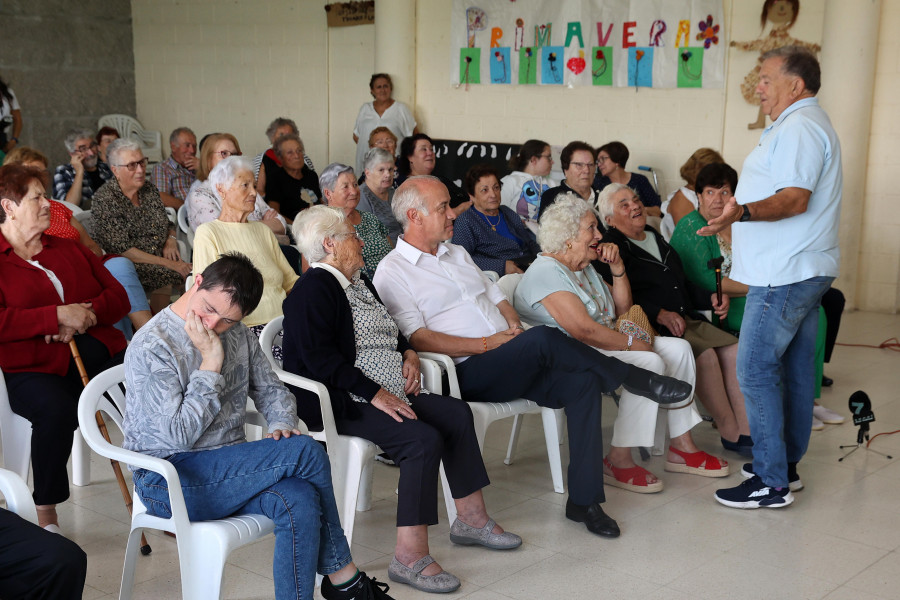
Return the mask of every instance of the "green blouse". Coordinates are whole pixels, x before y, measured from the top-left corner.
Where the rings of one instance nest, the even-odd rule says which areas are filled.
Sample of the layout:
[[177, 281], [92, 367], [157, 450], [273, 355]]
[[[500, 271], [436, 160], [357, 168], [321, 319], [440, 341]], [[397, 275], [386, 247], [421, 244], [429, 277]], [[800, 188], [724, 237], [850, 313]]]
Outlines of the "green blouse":
[[[699, 211], [695, 210], [679, 220], [669, 242], [679, 255], [687, 278], [696, 285], [711, 292], [715, 292], [715, 272], [707, 266], [708, 260], [722, 256], [718, 241], [717, 236], [700, 236], [695, 232], [700, 228], [707, 225], [707, 221], [700, 215]], [[739, 333], [746, 301], [745, 297], [731, 298], [728, 314], [724, 322], [719, 323], [720, 327], [735, 334]]]

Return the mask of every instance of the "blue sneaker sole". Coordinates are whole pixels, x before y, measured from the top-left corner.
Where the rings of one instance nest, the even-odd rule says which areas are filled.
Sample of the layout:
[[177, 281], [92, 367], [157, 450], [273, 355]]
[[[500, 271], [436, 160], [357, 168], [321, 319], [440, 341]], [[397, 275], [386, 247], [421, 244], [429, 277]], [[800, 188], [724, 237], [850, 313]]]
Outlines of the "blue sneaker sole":
[[761, 500], [735, 501], [725, 500], [716, 495], [715, 498], [718, 502], [728, 507], [744, 509], [771, 508], [781, 508], [789, 506], [794, 500], [793, 494], [789, 491], [785, 496]]

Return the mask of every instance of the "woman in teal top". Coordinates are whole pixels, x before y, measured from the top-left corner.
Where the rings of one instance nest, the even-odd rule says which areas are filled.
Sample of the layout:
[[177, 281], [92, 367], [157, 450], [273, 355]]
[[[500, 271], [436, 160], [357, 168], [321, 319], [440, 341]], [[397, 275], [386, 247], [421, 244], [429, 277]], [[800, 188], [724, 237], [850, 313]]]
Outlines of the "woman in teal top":
[[[632, 305], [631, 291], [624, 265], [615, 244], [601, 243], [602, 236], [597, 227], [597, 220], [589, 203], [572, 194], [560, 195], [542, 216], [537, 239], [543, 251], [526, 271], [514, 293], [514, 306], [525, 322], [556, 327], [605, 354], [635, 365], [694, 384], [696, 376], [696, 366], [690, 344], [681, 338], [657, 338], [653, 345], [614, 330], [616, 315], [625, 313]], [[633, 446], [653, 446], [659, 405], [623, 391], [615, 424], [610, 451], [604, 462], [604, 479], [607, 484], [640, 493], [659, 492], [664, 486], [652, 473], [635, 464], [631, 452]], [[694, 443], [690, 431], [701, 420], [695, 406], [691, 405], [667, 411], [671, 441], [665, 466], [666, 471], [691, 473], [709, 477], [722, 477], [729, 473], [728, 463], [700, 450]], [[598, 259], [610, 264], [614, 278], [611, 290], [589, 263]]]
[[[708, 260], [723, 257], [722, 272], [722, 289], [731, 299], [729, 311], [725, 320], [716, 324], [737, 336], [740, 331], [748, 289], [746, 285], [729, 278], [732, 263], [731, 240], [731, 227], [727, 228], [714, 236], [700, 236], [696, 232], [710, 220], [721, 215], [725, 204], [736, 188], [738, 177], [736, 171], [726, 163], [716, 163], [705, 166], [697, 176], [695, 185], [698, 195], [698, 209], [681, 218], [675, 228], [670, 243], [680, 256], [687, 278], [697, 285], [710, 291], [715, 291], [715, 272], [708, 267]], [[824, 362], [826, 321], [824, 311], [820, 306], [819, 311], [819, 330], [816, 342], [816, 384], [815, 397], [820, 398], [821, 383]]]

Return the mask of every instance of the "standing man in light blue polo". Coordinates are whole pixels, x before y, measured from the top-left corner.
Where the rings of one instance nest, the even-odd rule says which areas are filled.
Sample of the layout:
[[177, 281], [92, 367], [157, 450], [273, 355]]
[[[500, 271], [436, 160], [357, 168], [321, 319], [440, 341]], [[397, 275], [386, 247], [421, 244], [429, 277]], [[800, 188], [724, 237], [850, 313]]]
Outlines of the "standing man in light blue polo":
[[734, 508], [783, 507], [793, 503], [792, 490], [803, 488], [796, 469], [808, 446], [814, 401], [814, 349], [820, 299], [839, 272], [838, 230], [842, 189], [840, 143], [829, 119], [815, 98], [820, 86], [820, 69], [816, 57], [806, 49], [790, 46], [767, 52], [763, 58], [757, 90], [763, 111], [774, 121], [762, 134], [759, 143], [744, 162], [738, 189], [721, 216], [697, 233], [711, 236], [734, 222], [732, 278], [750, 286], [740, 336], [737, 362], [739, 383], [745, 399], [753, 444], [753, 462], [744, 466], [742, 473], [749, 478], [737, 487], [716, 491], [716, 500]]

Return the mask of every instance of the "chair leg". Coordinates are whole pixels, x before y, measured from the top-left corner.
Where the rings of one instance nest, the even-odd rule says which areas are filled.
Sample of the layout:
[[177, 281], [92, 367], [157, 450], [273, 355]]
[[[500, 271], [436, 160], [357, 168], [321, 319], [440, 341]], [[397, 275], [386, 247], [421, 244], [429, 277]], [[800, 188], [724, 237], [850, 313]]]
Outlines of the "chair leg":
[[76, 430], [74, 433], [72, 452], [72, 483], [79, 487], [90, 485], [91, 481], [91, 468], [90, 464], [91, 460], [90, 450], [80, 431]]
[[561, 419], [565, 418], [563, 409], [542, 408], [541, 412], [543, 423], [545, 438], [553, 485], [555, 492], [561, 494], [565, 493], [565, 488], [563, 482], [560, 447], [561, 439], [559, 432], [558, 424]]
[[654, 456], [662, 456], [665, 450], [665, 443], [667, 431], [667, 411], [663, 410], [659, 410], [657, 416], [657, 420], [654, 443], [651, 453]]
[[132, 598], [135, 575], [136, 562], [139, 555], [139, 549], [141, 545], [141, 535], [143, 531], [140, 527], [131, 530], [127, 541], [119, 599], [122, 600], [129, 600]]
[[362, 456], [358, 453], [354, 452], [350, 452], [347, 459], [344, 483], [344, 496], [341, 508], [342, 526], [349, 546], [352, 542], [353, 530], [355, 522], [356, 509], [364, 467], [362, 464]]
[[504, 464], [511, 465], [514, 459], [520, 433], [523, 421], [523, 415], [519, 414], [515, 415], [510, 436], [506, 458], [504, 460]]
[[201, 543], [197, 540], [183, 540], [179, 535], [178, 546], [183, 598], [204, 598], [212, 600], [217, 600], [221, 598], [221, 587], [223, 575], [229, 549], [216, 538], [206, 539]]
[[374, 460], [368, 460], [362, 467], [362, 473], [359, 484], [359, 490], [356, 503], [356, 511], [365, 512], [371, 510], [372, 500], [372, 491], [374, 475]]

